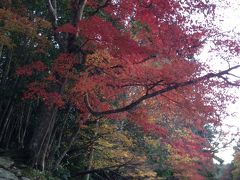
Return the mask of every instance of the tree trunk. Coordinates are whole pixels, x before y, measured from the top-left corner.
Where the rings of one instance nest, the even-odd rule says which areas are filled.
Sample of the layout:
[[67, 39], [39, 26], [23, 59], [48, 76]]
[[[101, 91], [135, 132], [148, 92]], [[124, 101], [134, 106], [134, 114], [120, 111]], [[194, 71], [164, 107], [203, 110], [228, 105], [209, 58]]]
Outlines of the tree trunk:
[[73, 143], [76, 139], [80, 131], [80, 127], [78, 127], [78, 129], [76, 133], [74, 134], [73, 135], [71, 138], [70, 142], [68, 146], [67, 148], [66, 146], [66, 148], [60, 156], [56, 162], [56, 164], [54, 168], [55, 171], [59, 166], [63, 159], [66, 155], [67, 153], [70, 149]]
[[[89, 159], [88, 166], [87, 170], [90, 170], [92, 167], [94, 159], [94, 149], [95, 143], [93, 143], [91, 147]], [[97, 120], [96, 125], [96, 130], [94, 134], [94, 138], [93, 136], [94, 140], [97, 136], [98, 134], [99, 124]], [[86, 174], [84, 177], [84, 180], [89, 180], [90, 178], [90, 174]]]
[[10, 70], [13, 57], [13, 50], [11, 50], [13, 49], [9, 50], [8, 57], [8, 62], [6, 62], [3, 75], [2, 77], [1, 84], [2, 87], [6, 87], [5, 86], [7, 82], [8, 77]]
[[33, 105], [29, 104], [28, 111], [27, 110], [27, 115], [25, 123], [22, 134], [20, 141], [20, 148], [24, 148], [24, 141], [26, 134], [27, 129], [31, 115], [32, 111], [32, 107], [31, 106]]
[[[39, 124], [34, 131], [33, 136], [31, 142], [29, 146], [29, 149], [32, 153], [31, 158], [32, 156], [31, 162], [32, 166], [44, 170], [45, 166], [45, 162], [47, 150], [48, 150], [49, 142], [50, 141], [56, 120], [56, 116], [58, 111], [57, 107], [53, 105], [48, 106], [41, 102], [40, 106], [39, 119]], [[67, 79], [64, 79], [63, 83], [59, 89], [59, 94], [63, 96], [64, 90], [64, 89], [68, 81]]]
[[4, 140], [3, 139], [4, 133], [7, 133], [6, 130], [10, 120], [10, 116], [11, 116], [14, 105], [12, 103], [10, 107], [7, 115], [4, 123], [1, 129], [0, 138], [0, 142]]
[[48, 145], [47, 140], [48, 140], [48, 136], [51, 136], [52, 127], [55, 123], [56, 114], [57, 112], [57, 108], [55, 107], [49, 108], [44, 104], [42, 103], [40, 108], [41, 108], [39, 113], [39, 120], [38, 118], [39, 123], [35, 130], [34, 131], [31, 142], [30, 141], [29, 149], [31, 152], [31, 162], [33, 167], [36, 167], [41, 169], [44, 170], [44, 164], [43, 159], [45, 146], [47, 146]]

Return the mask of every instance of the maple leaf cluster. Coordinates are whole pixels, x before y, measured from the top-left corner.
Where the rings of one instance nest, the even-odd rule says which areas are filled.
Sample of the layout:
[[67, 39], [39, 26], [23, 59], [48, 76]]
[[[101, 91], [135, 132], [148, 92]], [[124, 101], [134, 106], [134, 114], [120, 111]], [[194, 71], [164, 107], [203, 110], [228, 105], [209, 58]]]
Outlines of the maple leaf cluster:
[[54, 106], [61, 107], [64, 105], [62, 98], [58, 92], [50, 92], [46, 90], [46, 86], [42, 83], [38, 83], [35, 82], [31, 83], [27, 86], [27, 91], [24, 93], [23, 98], [23, 99], [28, 100], [35, 100], [40, 98], [46, 105], [50, 107]]
[[35, 73], [42, 72], [46, 70], [47, 68], [43, 63], [42, 61], [36, 61], [28, 65], [26, 65], [21, 67], [16, 70], [16, 74], [20, 76], [31, 76]]

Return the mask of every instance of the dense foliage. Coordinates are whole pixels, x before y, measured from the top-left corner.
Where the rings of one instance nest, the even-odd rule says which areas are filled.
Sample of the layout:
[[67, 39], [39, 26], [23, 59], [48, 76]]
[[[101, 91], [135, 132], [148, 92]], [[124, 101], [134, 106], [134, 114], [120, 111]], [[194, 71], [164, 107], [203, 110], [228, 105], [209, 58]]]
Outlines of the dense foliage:
[[[17, 160], [26, 162], [34, 168], [49, 171], [61, 179], [75, 178], [96, 179], [156, 179], [162, 177], [180, 179], [204, 179], [212, 177], [211, 171], [213, 167], [214, 147], [211, 143], [214, 137], [214, 129], [221, 124], [221, 118], [226, 115], [225, 108], [227, 102], [235, 101], [235, 97], [227, 94], [228, 88], [239, 85], [239, 81], [230, 81], [231, 71], [237, 69], [239, 65], [231, 66], [224, 71], [214, 72], [205, 64], [195, 59], [208, 37], [212, 38], [218, 50], [222, 48], [237, 56], [239, 48], [236, 43], [222, 38], [211, 22], [214, 17], [215, 5], [203, 0], [197, 2], [189, 0], [178, 1], [174, 0], [63, 0], [58, 2], [54, 0], [45, 1], [41, 0], [28, 1], [22, 0], [11, 1], [3, 0], [0, 4], [0, 132], [1, 147], [7, 152], [14, 152]], [[206, 22], [199, 24], [192, 16], [204, 17]]]

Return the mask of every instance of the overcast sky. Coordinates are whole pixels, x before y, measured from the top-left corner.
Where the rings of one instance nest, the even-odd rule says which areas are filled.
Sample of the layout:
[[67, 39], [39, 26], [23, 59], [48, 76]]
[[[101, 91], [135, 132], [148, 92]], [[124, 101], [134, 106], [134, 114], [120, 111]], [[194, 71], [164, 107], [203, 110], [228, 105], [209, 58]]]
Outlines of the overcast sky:
[[[229, 35], [234, 34], [233, 38], [239, 38], [240, 34], [240, 0], [225, 0], [221, 2], [212, 1], [214, 3], [218, 3], [216, 10], [216, 14], [217, 18], [216, 18], [214, 23], [223, 31], [221, 32], [227, 32]], [[234, 116], [230, 116], [224, 119], [223, 124], [223, 128], [225, 131], [229, 131], [233, 133], [237, 132], [240, 127], [240, 99], [234, 104], [230, 104], [228, 107], [228, 114], [234, 114]], [[219, 54], [209, 52], [209, 44], [207, 44], [205, 48], [199, 57], [205, 62], [209, 62], [212, 68], [219, 70], [228, 69], [228, 64], [219, 57], [224, 54], [219, 53]], [[229, 163], [232, 161], [234, 152], [233, 147], [235, 144], [234, 142], [230, 147], [221, 150], [217, 155], [224, 160], [224, 163]], [[240, 57], [236, 57], [231, 59], [232, 65], [236, 64], [240, 64]], [[235, 88], [231, 91], [240, 97], [240, 89]], [[240, 69], [234, 71], [234, 74], [240, 76]], [[239, 137], [235, 137], [236, 139], [240, 139], [240, 135]], [[233, 137], [228, 136], [229, 140]]]

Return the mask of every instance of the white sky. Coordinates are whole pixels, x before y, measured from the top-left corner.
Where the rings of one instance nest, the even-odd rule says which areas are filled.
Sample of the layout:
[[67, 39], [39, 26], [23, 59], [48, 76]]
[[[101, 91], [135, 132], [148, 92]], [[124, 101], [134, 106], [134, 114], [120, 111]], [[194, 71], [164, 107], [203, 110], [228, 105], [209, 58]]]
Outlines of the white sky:
[[[224, 0], [224, 2], [212, 2], [218, 5], [216, 9], [216, 14], [217, 18], [215, 19], [215, 23], [223, 32], [227, 32], [230, 36], [233, 32], [236, 33], [234, 36], [236, 38], [240, 38], [235, 35], [238, 34], [239, 37], [240, 35], [240, 0]], [[234, 104], [230, 104], [228, 107], [228, 111], [230, 114], [235, 113], [234, 116], [231, 116], [224, 119], [223, 124], [223, 129], [232, 133], [234, 133], [238, 131], [238, 127], [240, 130], [240, 100], [239, 100]], [[218, 51], [219, 55], [208, 51], [210, 45], [206, 45], [205, 49], [203, 51], [199, 57], [205, 62], [209, 62], [212, 68], [216, 69], [217, 70], [226, 69], [228, 68], [228, 64], [220, 58], [221, 54]], [[224, 163], [229, 163], [232, 161], [233, 157], [234, 149], [233, 151], [233, 146], [237, 144], [233, 143], [230, 147], [223, 149], [218, 153], [217, 152], [217, 156], [224, 160]], [[233, 65], [239, 63], [240, 65], [240, 57], [236, 57], [229, 60], [233, 62], [235, 63]], [[240, 89], [236, 89], [238, 88], [232, 90], [232, 92], [240, 97]], [[239, 69], [233, 72], [240, 77], [240, 69]], [[239, 137], [235, 137], [237, 141], [240, 137], [239, 135]], [[232, 137], [229, 136], [229, 142]], [[234, 127], [229, 127], [228, 125], [232, 126]]]

